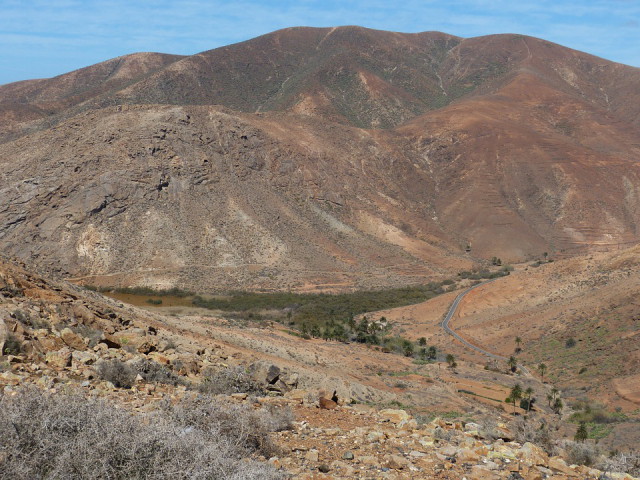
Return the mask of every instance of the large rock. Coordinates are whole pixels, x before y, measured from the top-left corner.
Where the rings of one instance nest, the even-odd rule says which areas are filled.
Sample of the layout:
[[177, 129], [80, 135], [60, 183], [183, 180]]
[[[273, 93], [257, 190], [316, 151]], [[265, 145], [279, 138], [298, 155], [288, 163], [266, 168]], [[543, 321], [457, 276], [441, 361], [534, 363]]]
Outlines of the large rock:
[[82, 351], [86, 349], [86, 344], [83, 338], [78, 335], [68, 328], [64, 328], [60, 333], [60, 337], [65, 344], [72, 349]]
[[576, 477], [579, 475], [573, 469], [566, 464], [565, 460], [559, 457], [554, 456], [550, 458], [549, 457], [548, 466], [552, 471], [561, 473], [568, 476], [572, 477]]
[[379, 412], [379, 415], [382, 419], [387, 420], [397, 425], [403, 424], [409, 421], [411, 417], [407, 412], [403, 410], [391, 409], [384, 409]]
[[385, 466], [391, 469], [398, 470], [408, 468], [412, 465], [410, 461], [404, 457], [397, 455], [388, 455], [384, 457], [384, 462]]
[[529, 442], [527, 442], [518, 450], [517, 455], [520, 460], [527, 464], [532, 465], [547, 465], [549, 460], [548, 455], [539, 447]]
[[72, 353], [69, 351], [62, 350], [60, 351], [55, 351], [47, 352], [45, 358], [45, 362], [49, 365], [56, 368], [61, 368], [59, 369], [70, 367], [72, 364]]

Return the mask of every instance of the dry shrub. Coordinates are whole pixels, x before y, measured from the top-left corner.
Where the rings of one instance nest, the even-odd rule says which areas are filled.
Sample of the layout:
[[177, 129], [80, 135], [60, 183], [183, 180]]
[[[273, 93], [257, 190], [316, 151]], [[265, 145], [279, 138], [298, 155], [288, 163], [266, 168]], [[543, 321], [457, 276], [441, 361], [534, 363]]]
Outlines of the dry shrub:
[[165, 366], [157, 362], [144, 358], [140, 358], [132, 363], [133, 370], [148, 382], [164, 384], [176, 386], [181, 385], [185, 385], [188, 383], [185, 378], [175, 374], [175, 373]]
[[187, 385], [188, 382], [183, 378], [177, 375], [168, 368], [158, 363], [148, 359], [141, 358], [132, 362], [124, 362], [116, 359], [108, 360], [101, 362], [97, 365], [97, 374], [104, 380], [111, 382], [116, 388], [131, 388], [133, 385], [137, 376], [140, 375], [146, 382], [166, 384], [175, 386], [180, 385]]
[[234, 408], [229, 405], [217, 405], [210, 399], [180, 403], [173, 407], [164, 408], [153, 414], [133, 414], [106, 402], [75, 395], [51, 394], [32, 388], [24, 388], [14, 396], [3, 395], [0, 401], [0, 480], [37, 478], [58, 479], [182, 479], [279, 480], [285, 478], [270, 466], [246, 459], [254, 452], [268, 453], [268, 437], [262, 415], [240, 407]]
[[601, 461], [601, 453], [596, 445], [588, 442], [577, 442], [566, 440], [563, 445], [567, 455], [567, 461], [569, 464], [593, 466]]
[[117, 388], [131, 388], [135, 381], [137, 373], [132, 367], [131, 365], [116, 359], [102, 361], [98, 364], [96, 370], [101, 379], [112, 383]]
[[236, 367], [230, 367], [219, 370], [207, 372], [204, 376], [200, 386], [200, 391], [204, 393], [215, 394], [224, 394], [243, 393], [258, 394], [263, 392], [262, 386], [253, 379], [242, 366]]
[[530, 416], [529, 418], [525, 417], [519, 417], [510, 424], [510, 428], [516, 441], [523, 444], [527, 442], [530, 442], [544, 449], [546, 453], [552, 455], [556, 453], [555, 442], [553, 431], [558, 429], [556, 426], [544, 420], [540, 420]]
[[640, 451], [630, 451], [632, 452], [618, 453], [603, 461], [599, 466], [600, 469], [609, 472], [623, 472], [635, 477], [640, 477]]

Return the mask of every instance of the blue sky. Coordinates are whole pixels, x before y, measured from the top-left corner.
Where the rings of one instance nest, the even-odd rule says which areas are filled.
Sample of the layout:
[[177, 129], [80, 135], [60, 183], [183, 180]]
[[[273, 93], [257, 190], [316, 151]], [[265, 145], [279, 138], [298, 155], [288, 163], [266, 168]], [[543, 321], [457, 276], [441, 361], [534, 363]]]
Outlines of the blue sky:
[[143, 51], [183, 54], [191, 54], [244, 40], [282, 28], [294, 26], [323, 26], [356, 25], [372, 28], [405, 32], [437, 30], [464, 37], [501, 33], [518, 33], [539, 37], [612, 60], [640, 67], [640, 0], [404, 0], [400, 2], [377, 0], [334, 1], [330, 0], [266, 1], [172, 0], [0, 0], [0, 84], [26, 79], [50, 77], [128, 53]]

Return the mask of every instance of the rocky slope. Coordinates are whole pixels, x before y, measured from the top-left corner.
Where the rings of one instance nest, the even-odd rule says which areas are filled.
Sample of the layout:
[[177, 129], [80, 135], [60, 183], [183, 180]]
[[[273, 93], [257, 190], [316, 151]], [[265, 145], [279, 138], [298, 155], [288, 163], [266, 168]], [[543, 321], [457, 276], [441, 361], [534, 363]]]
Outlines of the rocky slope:
[[[409, 391], [383, 385], [385, 376], [364, 374], [357, 361], [406, 371], [408, 367], [403, 357], [375, 359], [375, 353], [364, 347], [308, 341], [289, 336], [289, 340], [278, 339], [274, 328], [238, 328], [212, 317], [174, 319], [126, 306], [63, 282], [53, 282], [4, 260], [0, 265], [0, 346], [2, 350], [0, 379], [1, 395], [12, 396], [30, 383], [59, 396], [70, 391], [110, 400], [141, 416], [170, 401], [174, 403], [196, 398], [199, 394], [193, 389], [211, 372], [224, 371], [237, 362], [248, 366], [254, 377], [267, 385], [269, 397], [236, 393], [216, 398], [220, 405], [243, 404], [259, 411], [293, 408], [294, 420], [290, 428], [270, 435], [279, 452], [272, 457], [255, 457], [281, 471], [289, 478], [306, 479], [397, 478], [540, 479], [601, 478], [602, 470], [570, 464], [576, 457], [575, 444], [545, 441], [536, 445], [533, 434], [540, 431], [540, 420], [553, 425], [543, 408], [525, 422], [508, 423], [507, 413], [473, 399], [464, 399], [447, 385], [452, 381], [450, 373], [439, 373], [423, 384], [418, 375], [405, 376]], [[437, 419], [424, 421], [424, 414], [413, 417], [403, 409], [380, 407], [391, 399], [413, 400], [416, 406], [430, 404], [428, 412], [445, 412], [454, 405], [467, 413], [456, 412], [457, 421]], [[124, 366], [137, 364], [147, 362], [130, 387], [116, 383], [123, 376], [105, 378], [100, 366], [112, 361]], [[609, 471], [610, 478], [623, 479], [632, 477], [610, 472], [620, 461], [597, 459], [595, 452], [590, 458]], [[338, 404], [326, 400], [324, 392], [338, 389]], [[457, 376], [466, 377], [475, 367], [462, 363]], [[374, 407], [355, 402], [355, 398], [374, 400]], [[333, 369], [331, 362], [342, 363], [342, 367]]]
[[5, 136], [0, 147], [0, 240], [6, 252], [94, 284], [180, 286], [196, 289], [231, 288], [344, 288], [408, 283], [469, 268], [475, 258], [500, 257], [511, 262], [542, 254], [572, 255], [593, 248], [607, 249], [638, 241], [639, 179], [635, 161], [640, 153], [638, 126], [639, 71], [536, 39], [514, 35], [462, 39], [433, 32], [409, 35], [347, 27], [335, 29], [287, 29], [243, 43], [187, 57], [141, 54], [120, 58], [48, 80], [21, 82], [0, 87]]

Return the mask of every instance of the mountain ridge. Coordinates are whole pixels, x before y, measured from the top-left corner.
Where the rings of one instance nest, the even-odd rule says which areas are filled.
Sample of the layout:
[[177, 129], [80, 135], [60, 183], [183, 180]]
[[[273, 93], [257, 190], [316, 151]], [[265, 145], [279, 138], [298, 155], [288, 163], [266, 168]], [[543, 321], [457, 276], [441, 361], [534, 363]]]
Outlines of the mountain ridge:
[[640, 71], [530, 37], [506, 35], [462, 39], [437, 32], [407, 34], [343, 27], [331, 29], [292, 28], [188, 57], [142, 54], [116, 59], [46, 81], [0, 87], [0, 111], [23, 110], [29, 122], [5, 113], [0, 155], [3, 177], [0, 238], [9, 253], [72, 276], [125, 285], [135, 283], [193, 288], [201, 282], [233, 288], [306, 288], [314, 284], [341, 288], [391, 286], [468, 269], [494, 256], [517, 262], [548, 252], [560, 256], [640, 241], [639, 119]]

